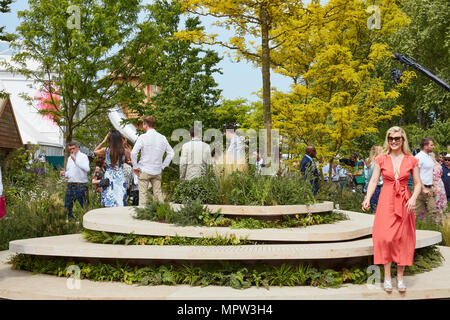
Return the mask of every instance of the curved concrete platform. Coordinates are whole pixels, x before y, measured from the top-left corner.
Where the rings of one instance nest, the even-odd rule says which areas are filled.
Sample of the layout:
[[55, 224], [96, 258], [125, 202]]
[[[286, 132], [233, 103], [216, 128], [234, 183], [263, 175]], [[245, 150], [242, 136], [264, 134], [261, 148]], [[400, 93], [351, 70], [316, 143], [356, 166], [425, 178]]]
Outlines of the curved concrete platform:
[[29, 300], [36, 299], [59, 300], [124, 300], [128, 299], [153, 300], [389, 300], [400, 299], [404, 300], [421, 299], [435, 299], [450, 298], [450, 247], [438, 247], [445, 258], [443, 265], [429, 272], [403, 277], [408, 288], [406, 293], [401, 294], [396, 290], [395, 280], [393, 293], [386, 293], [379, 287], [372, 288], [365, 285], [352, 285], [348, 284], [336, 289], [324, 289], [313, 287], [272, 287], [268, 290], [254, 287], [242, 290], [236, 290], [229, 287], [210, 286], [206, 287], [191, 287], [186, 285], [174, 286], [140, 286], [114, 282], [96, 282], [88, 280], [80, 280], [79, 288], [72, 289], [67, 284], [67, 279], [49, 275], [34, 275], [30, 272], [11, 270], [11, 266], [5, 263], [12, 252], [6, 251], [0, 252], [0, 298], [7, 299], [24, 299]]
[[[38, 238], [10, 241], [9, 248], [11, 252], [34, 255], [66, 257], [101, 258], [144, 260], [195, 260], [199, 261], [208, 260], [285, 260], [308, 259], [333, 259], [368, 256], [373, 255], [373, 246], [371, 238], [344, 242], [299, 244], [253, 245], [227, 246], [176, 246], [130, 245], [97, 244], [88, 242], [79, 234]], [[440, 243], [442, 239], [441, 232], [418, 230], [416, 234], [416, 249]]]
[[[325, 201], [323, 202], [311, 205], [287, 205], [265, 206], [254, 206], [232, 205], [217, 205], [211, 204], [205, 205], [213, 212], [221, 211], [219, 212], [224, 215], [256, 216], [272, 216], [287, 215], [302, 214], [326, 212], [332, 211], [334, 208], [334, 202]], [[170, 202], [171, 207], [176, 211], [183, 205]]]
[[349, 240], [371, 235], [374, 217], [373, 215], [359, 213], [348, 211], [338, 211], [347, 215], [350, 220], [344, 220], [331, 224], [324, 224], [298, 228], [268, 229], [233, 229], [226, 227], [198, 227], [190, 226], [182, 227], [171, 224], [161, 223], [145, 220], [138, 220], [134, 218], [134, 209], [124, 208], [105, 208], [92, 210], [85, 214], [83, 218], [83, 227], [90, 230], [102, 231], [127, 234], [132, 233], [140, 235], [167, 236], [181, 236], [195, 238], [223, 236], [227, 236], [234, 234], [237, 238], [260, 241], [321, 242], [340, 241]]

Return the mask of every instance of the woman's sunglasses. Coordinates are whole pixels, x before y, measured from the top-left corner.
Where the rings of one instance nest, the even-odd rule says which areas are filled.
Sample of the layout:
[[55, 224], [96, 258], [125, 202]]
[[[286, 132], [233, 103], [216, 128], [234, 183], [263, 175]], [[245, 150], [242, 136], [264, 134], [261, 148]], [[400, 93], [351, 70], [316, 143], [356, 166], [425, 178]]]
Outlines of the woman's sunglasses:
[[397, 142], [402, 140], [404, 138], [400, 137], [390, 137], [389, 135], [388, 140], [388, 142], [393, 142], [393, 141]]

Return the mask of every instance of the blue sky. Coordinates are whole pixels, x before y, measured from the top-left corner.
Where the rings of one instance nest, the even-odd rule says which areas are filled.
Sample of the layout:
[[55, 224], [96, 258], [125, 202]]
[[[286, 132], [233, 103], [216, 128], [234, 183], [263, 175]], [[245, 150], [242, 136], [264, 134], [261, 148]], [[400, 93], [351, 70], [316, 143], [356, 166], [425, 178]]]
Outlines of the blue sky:
[[[260, 99], [254, 94], [262, 88], [262, 81], [260, 69], [254, 67], [252, 64], [244, 62], [233, 62], [231, 58], [226, 55], [226, 51], [218, 45], [213, 47], [223, 58], [219, 65], [222, 70], [223, 74], [217, 74], [215, 78], [219, 88], [222, 89], [222, 96], [227, 99], [233, 99], [242, 97], [251, 101], [256, 101]], [[28, 1], [24, 0], [16, 0], [10, 5], [11, 13], [0, 14], [0, 25], [5, 27], [5, 31], [10, 32], [14, 32], [19, 23], [17, 16], [17, 12], [28, 8]], [[276, 74], [272, 73], [271, 80], [271, 85], [281, 91], [287, 91], [292, 82], [289, 78]], [[206, 28], [207, 32], [220, 34], [220, 38], [224, 39], [232, 34], [231, 32], [211, 25], [214, 19], [202, 17], [203, 24]], [[0, 52], [8, 48], [6, 44], [0, 44]], [[142, 1], [146, 3], [152, 2], [151, 0]]]

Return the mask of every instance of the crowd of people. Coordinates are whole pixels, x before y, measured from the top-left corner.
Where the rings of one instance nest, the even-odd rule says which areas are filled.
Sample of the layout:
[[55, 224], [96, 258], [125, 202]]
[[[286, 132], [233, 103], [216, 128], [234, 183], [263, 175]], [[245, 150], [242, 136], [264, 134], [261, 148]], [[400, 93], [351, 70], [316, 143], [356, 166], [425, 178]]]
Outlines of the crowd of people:
[[[315, 146], [307, 146], [299, 168], [305, 179], [310, 179], [314, 194], [318, 192], [320, 186], [319, 179], [335, 183], [342, 189], [346, 183], [355, 191], [366, 194], [361, 208], [365, 211], [370, 210], [375, 213], [372, 237], [374, 249], [374, 264], [383, 264], [385, 273], [384, 289], [388, 291], [392, 290], [391, 273], [391, 263], [397, 263], [397, 286], [400, 291], [407, 290], [403, 278], [404, 267], [413, 264], [415, 245], [416, 219], [431, 220], [436, 223], [441, 223], [445, 216], [450, 198], [450, 153], [441, 153], [438, 158], [433, 152], [434, 144], [433, 138], [423, 138], [420, 143], [420, 150], [411, 152], [405, 131], [399, 127], [392, 127], [387, 132], [383, 146], [373, 146], [367, 159], [362, 161], [355, 152], [347, 159], [340, 159], [339, 163], [325, 164], [320, 175]], [[143, 119], [144, 134], [140, 135], [132, 149], [128, 145], [127, 139], [115, 130], [108, 134], [105, 138], [94, 150], [97, 159], [92, 181], [104, 207], [119, 207], [127, 205], [127, 196], [134, 205], [145, 206], [150, 186], [155, 201], [164, 201], [161, 185], [163, 170], [168, 167], [174, 156], [174, 151], [165, 137], [155, 130], [155, 118], [149, 115]], [[65, 169], [59, 172], [67, 181], [64, 205], [70, 220], [74, 218], [72, 211], [74, 202], [78, 201], [83, 208], [88, 200], [88, 188], [90, 165], [87, 155], [80, 151], [78, 143], [70, 142], [67, 147], [70, 155]], [[192, 127], [190, 131], [191, 140], [182, 146], [180, 160], [180, 181], [188, 180], [206, 175], [208, 166], [215, 166], [216, 150], [202, 141], [200, 128]], [[245, 157], [245, 141], [235, 133], [234, 128], [227, 127], [226, 136], [229, 141], [225, 156], [236, 161]], [[253, 155], [256, 160], [256, 172], [260, 173], [266, 162], [257, 149]], [[2, 191], [0, 170], [0, 196]]]
[[[92, 176], [92, 183], [100, 197], [101, 205], [105, 207], [117, 207], [126, 206], [128, 201], [133, 205], [145, 206], [150, 187], [154, 198], [153, 199], [160, 202], [164, 200], [161, 184], [163, 170], [168, 167], [174, 156], [174, 151], [165, 137], [155, 130], [155, 118], [151, 116], [143, 117], [143, 127], [145, 133], [139, 136], [133, 148], [129, 147], [127, 140], [116, 130], [109, 133], [93, 152], [96, 157], [96, 166]], [[78, 201], [83, 208], [88, 200], [88, 175], [90, 170], [88, 157], [79, 150], [79, 143], [70, 141], [68, 148], [70, 156], [67, 162], [66, 169], [61, 171], [60, 175], [66, 178], [68, 184], [65, 197], [65, 206], [69, 219], [74, 219], [72, 212], [74, 202]], [[190, 130], [191, 141], [182, 146], [179, 166], [180, 170], [180, 180], [190, 180], [205, 175], [209, 166], [215, 167], [216, 150], [202, 141], [201, 130], [193, 126]], [[245, 142], [236, 134], [234, 126], [226, 126], [226, 136], [229, 143], [226, 154], [229, 160], [239, 162], [245, 155]], [[264, 165], [264, 161], [258, 149], [254, 155], [256, 159], [256, 169], [259, 173]]]
[[[105, 207], [116, 207], [125, 206], [128, 201], [133, 205], [146, 205], [148, 191], [151, 187], [154, 200], [160, 201], [164, 200], [161, 184], [163, 170], [168, 167], [174, 156], [174, 152], [166, 138], [155, 130], [155, 117], [149, 116], [143, 118], [143, 126], [145, 133], [139, 136], [133, 148], [129, 147], [127, 139], [115, 130], [108, 134], [94, 151], [96, 158], [96, 166], [92, 178], [92, 183], [101, 200], [101, 205]], [[315, 147], [307, 146], [299, 167], [301, 173], [310, 179], [314, 194], [318, 193], [321, 179], [334, 183], [342, 189], [346, 186], [352, 188], [354, 192], [361, 192], [367, 196], [369, 192], [369, 183], [375, 172], [377, 161], [381, 155], [386, 154], [390, 140], [383, 146], [373, 146], [367, 159], [361, 160], [355, 152], [348, 158], [341, 159], [336, 163], [319, 166]], [[450, 153], [441, 153], [438, 159], [433, 153], [434, 147], [433, 139], [426, 138], [421, 140], [421, 151], [411, 153], [418, 161], [420, 180], [422, 186], [415, 205], [415, 217], [422, 220], [430, 219], [437, 223], [442, 222], [443, 214], [447, 208], [450, 195]], [[68, 144], [70, 156], [65, 169], [60, 175], [66, 177], [68, 183], [65, 199], [65, 206], [69, 218], [73, 218], [72, 211], [74, 201], [78, 201], [83, 206], [87, 200], [89, 164], [88, 157], [79, 150], [79, 145], [74, 141]], [[189, 180], [206, 174], [208, 166], [214, 166], [216, 154], [214, 148], [202, 141], [201, 130], [192, 126], [190, 130], [191, 140], [182, 146], [180, 160], [180, 181]], [[235, 160], [245, 156], [245, 141], [238, 136], [233, 127], [226, 127], [226, 136], [229, 143], [226, 152], [226, 156]], [[384, 182], [383, 176], [379, 174], [369, 200], [369, 209], [375, 213], [380, 200], [380, 195]], [[266, 164], [258, 149], [253, 155], [256, 160], [256, 171], [260, 173]], [[409, 191], [412, 192], [415, 184], [411, 173], [407, 182]], [[319, 175], [319, 167], [323, 170]]]
[[[415, 209], [416, 217], [422, 221], [432, 221], [438, 223], [442, 222], [443, 214], [447, 209], [450, 198], [450, 154], [442, 152], [438, 159], [434, 151], [434, 142], [432, 138], [423, 138], [420, 144], [421, 149], [410, 153], [419, 160], [420, 177], [423, 188], [417, 200], [417, 205]], [[356, 192], [367, 194], [368, 186], [372, 176], [377, 157], [386, 152], [386, 146], [373, 145], [370, 151], [369, 157], [363, 161], [359, 159], [358, 154], [354, 153], [348, 158], [340, 159], [338, 163], [333, 163], [330, 176], [330, 165], [329, 163], [322, 166], [322, 176], [319, 175], [318, 167], [320, 167], [319, 163], [313, 160], [316, 156], [316, 150], [312, 145], [306, 148], [305, 155], [300, 164], [300, 169], [303, 174], [309, 168], [313, 177], [311, 180], [313, 187], [314, 193], [317, 193], [320, 178], [327, 182], [331, 178], [331, 182], [337, 184], [342, 189], [346, 185]], [[375, 213], [383, 183], [383, 177], [380, 176], [375, 187], [373, 194], [370, 199], [370, 210]], [[414, 185], [412, 175], [410, 175], [408, 182], [408, 188], [411, 193]]]

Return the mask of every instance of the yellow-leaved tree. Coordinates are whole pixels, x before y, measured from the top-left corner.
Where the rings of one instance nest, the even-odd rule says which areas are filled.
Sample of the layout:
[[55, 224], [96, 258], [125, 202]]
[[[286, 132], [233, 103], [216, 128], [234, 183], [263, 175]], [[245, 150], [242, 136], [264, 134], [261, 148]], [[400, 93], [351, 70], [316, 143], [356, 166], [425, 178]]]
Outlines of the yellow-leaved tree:
[[[272, 127], [271, 96], [270, 72], [271, 68], [276, 66], [271, 56], [272, 52], [287, 42], [291, 41], [298, 34], [309, 34], [314, 21], [318, 19], [327, 19], [331, 21], [346, 11], [346, 1], [340, 1], [336, 7], [327, 6], [326, 10], [317, 10], [322, 8], [318, 0], [314, 0], [306, 6], [301, 0], [175, 0], [180, 3], [185, 11], [197, 14], [212, 16], [218, 18], [215, 24], [234, 31], [234, 35], [226, 40], [219, 40], [218, 34], [208, 34], [203, 30], [177, 32], [177, 37], [199, 43], [218, 44], [234, 51], [236, 61], [244, 59], [253, 63], [261, 68], [262, 80], [262, 92], [264, 127], [268, 131], [267, 148], [269, 155], [271, 150], [270, 139], [270, 131]], [[300, 37], [299, 41], [303, 41], [304, 37]]]
[[[383, 37], [396, 31], [399, 27], [408, 23], [408, 19], [392, 0], [367, 1], [355, 0], [331, 0], [323, 5], [316, 5], [311, 27], [307, 33], [289, 33], [290, 39], [285, 40], [272, 54], [277, 66], [275, 71], [291, 77], [294, 83], [290, 92], [286, 93], [275, 91], [272, 99], [274, 127], [280, 129], [280, 134], [285, 137], [289, 152], [293, 156], [291, 161], [295, 162], [307, 145], [315, 145], [320, 162], [332, 165], [333, 161], [339, 154], [352, 148], [356, 139], [368, 133], [378, 132], [377, 124], [402, 113], [403, 107], [388, 103], [400, 94], [395, 90], [386, 91], [382, 79], [375, 72], [375, 65], [391, 56], [389, 49], [382, 41]], [[380, 14], [381, 29], [372, 28], [368, 21], [371, 13], [366, 11], [370, 4], [376, 4]], [[345, 4], [347, 9], [332, 19], [328, 19], [324, 13]], [[406, 73], [405, 78], [411, 75]]]

